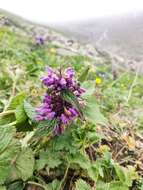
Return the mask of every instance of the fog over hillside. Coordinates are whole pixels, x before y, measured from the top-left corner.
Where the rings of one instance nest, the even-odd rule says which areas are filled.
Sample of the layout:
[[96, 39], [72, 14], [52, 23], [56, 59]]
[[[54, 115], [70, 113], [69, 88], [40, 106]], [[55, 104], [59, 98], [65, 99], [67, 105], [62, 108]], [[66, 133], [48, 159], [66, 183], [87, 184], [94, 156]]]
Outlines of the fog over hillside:
[[143, 12], [140, 12], [136, 14], [132, 13], [121, 16], [98, 18], [90, 20], [88, 20], [84, 22], [76, 22], [66, 23], [63, 25], [59, 25], [53, 26], [56, 28], [61, 31], [62, 31], [66, 34], [71, 35], [83, 42], [88, 43], [90, 43], [102, 49], [113, 53], [114, 54], [118, 54], [124, 57], [124, 58], [133, 59], [142, 59], [143, 57]]

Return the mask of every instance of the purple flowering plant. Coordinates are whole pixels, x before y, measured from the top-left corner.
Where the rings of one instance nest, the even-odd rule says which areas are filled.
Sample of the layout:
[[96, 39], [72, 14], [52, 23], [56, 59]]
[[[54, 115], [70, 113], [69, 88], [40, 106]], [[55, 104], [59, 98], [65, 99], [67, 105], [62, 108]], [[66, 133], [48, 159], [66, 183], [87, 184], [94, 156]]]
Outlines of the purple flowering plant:
[[85, 91], [85, 89], [81, 88], [79, 83], [75, 80], [75, 73], [73, 69], [72, 68], [68, 68], [62, 72], [62, 70], [60, 70], [56, 71], [51, 68], [47, 68], [47, 75], [42, 77], [41, 76], [42, 83], [46, 86], [47, 90], [43, 98], [43, 102], [40, 106], [36, 108], [36, 115], [35, 119], [37, 122], [46, 121], [51, 121], [55, 120], [56, 122], [55, 126], [53, 126], [53, 133], [57, 135], [63, 133], [65, 129], [71, 122], [77, 118], [83, 118], [83, 114], [81, 108], [82, 107], [83, 107], [85, 103], [81, 96]]
[[41, 36], [36, 36], [35, 40], [37, 45], [43, 45], [45, 41], [43, 37]]

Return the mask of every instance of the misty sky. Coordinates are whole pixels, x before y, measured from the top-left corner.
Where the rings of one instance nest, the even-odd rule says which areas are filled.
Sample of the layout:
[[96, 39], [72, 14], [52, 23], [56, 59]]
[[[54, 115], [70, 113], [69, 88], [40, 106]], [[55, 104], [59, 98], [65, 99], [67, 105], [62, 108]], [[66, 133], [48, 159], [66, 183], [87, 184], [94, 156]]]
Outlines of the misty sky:
[[0, 0], [0, 8], [7, 10], [31, 20], [44, 23], [59, 23], [71, 21], [76, 21], [98, 17], [104, 16], [121, 14], [133, 11], [135, 13], [140, 10], [143, 10], [143, 0]]

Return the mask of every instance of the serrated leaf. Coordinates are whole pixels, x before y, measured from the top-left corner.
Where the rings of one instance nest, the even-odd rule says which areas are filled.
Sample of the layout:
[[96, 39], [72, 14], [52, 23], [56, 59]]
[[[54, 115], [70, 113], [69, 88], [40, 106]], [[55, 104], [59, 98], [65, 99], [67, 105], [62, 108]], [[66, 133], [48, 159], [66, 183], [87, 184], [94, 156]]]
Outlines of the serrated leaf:
[[34, 134], [34, 137], [40, 137], [47, 136], [53, 132], [53, 130], [56, 125], [57, 121], [55, 120], [44, 120], [46, 121], [42, 121], [38, 123], [37, 128]]
[[16, 155], [19, 151], [19, 144], [17, 140], [15, 139], [14, 138], [15, 133], [15, 129], [11, 127], [4, 126], [0, 126], [0, 157], [0, 184], [3, 184], [9, 173], [9, 171], [11, 167], [11, 163], [13, 159], [14, 159]]
[[126, 184], [116, 181], [114, 181], [110, 183], [110, 189], [108, 190], [129, 190], [129, 188]]
[[99, 107], [94, 96], [89, 96], [85, 98], [86, 102], [86, 105], [84, 109], [83, 108], [83, 112], [87, 120], [88, 121], [92, 122], [94, 124], [107, 124], [107, 120], [100, 111]]
[[30, 124], [29, 119], [29, 118], [32, 119], [33, 110], [33, 106], [31, 109], [31, 105], [28, 103], [24, 101], [23, 103], [18, 106], [17, 107], [15, 111], [16, 121], [17, 121], [16, 126], [18, 131], [31, 131], [33, 128], [33, 123], [31, 122]]
[[90, 185], [87, 184], [84, 180], [80, 179], [76, 182], [76, 185], [75, 190], [92, 190], [92, 187], [91, 189]]
[[67, 128], [67, 130], [65, 130], [64, 134], [61, 135], [53, 139], [52, 143], [54, 144], [52, 145], [56, 151], [63, 150], [67, 151], [72, 154], [75, 154], [77, 152], [77, 148], [74, 142], [74, 139], [72, 135], [72, 127], [68, 127], [70, 128]]
[[105, 183], [101, 181], [98, 181], [96, 185], [96, 190], [129, 190], [129, 187], [125, 185], [118, 181], [113, 181], [109, 183]]
[[33, 175], [34, 167], [34, 162], [35, 164], [33, 153], [31, 149], [27, 148], [26, 148], [22, 150], [18, 156], [16, 160], [15, 167], [17, 170], [19, 174], [19, 177], [25, 181]]
[[118, 177], [120, 178], [118, 179], [122, 182], [125, 182], [126, 179], [125, 174], [124, 168], [118, 165], [119, 164], [114, 164], [114, 167]]
[[99, 173], [96, 167], [91, 166], [87, 171], [88, 174], [90, 178], [96, 182], [98, 178], [99, 174]]
[[17, 107], [15, 111], [15, 115], [17, 123], [22, 123], [26, 121], [27, 120], [27, 116], [25, 112], [23, 103], [18, 106]]
[[21, 104], [22, 104], [22, 103], [24, 100], [26, 96], [26, 93], [24, 92], [22, 92], [20, 93], [11, 99], [11, 100], [9, 104], [7, 109], [9, 110], [12, 109], [16, 109], [17, 106]]
[[36, 114], [35, 110], [31, 104], [26, 101], [24, 101], [24, 109], [28, 117], [32, 120], [34, 120], [34, 119], [36, 115]]
[[61, 190], [59, 189], [60, 187], [60, 181], [56, 180], [53, 180], [51, 184], [50, 182], [46, 187], [46, 190]]
[[119, 165], [120, 164], [114, 164], [114, 167], [117, 175], [120, 181], [121, 182], [127, 186], [128, 186], [128, 187], [132, 185], [132, 181], [137, 178], [137, 176], [135, 172], [135, 168], [131, 166], [127, 168], [124, 167]]
[[37, 168], [38, 170], [42, 169], [47, 165], [48, 168], [53, 168], [58, 167], [61, 163], [61, 159], [60, 161], [59, 154], [56, 152], [52, 152], [54, 151], [46, 150], [48, 151], [43, 151], [40, 153], [40, 157], [36, 164], [37, 164]]
[[74, 154], [70, 154], [68, 157], [68, 161], [71, 163], [78, 164], [81, 168], [86, 169], [88, 169], [90, 166], [90, 162], [87, 156], [82, 154], [78, 152], [79, 153]]
[[23, 190], [24, 189], [24, 185], [22, 181], [17, 181], [13, 183], [8, 186], [7, 190]]
[[52, 185], [52, 190], [59, 190], [60, 185], [60, 181], [56, 180], [54, 180], [51, 185]]
[[109, 187], [110, 189], [110, 184], [108, 183], [106, 183], [98, 181], [96, 185], [96, 190], [110, 190]]

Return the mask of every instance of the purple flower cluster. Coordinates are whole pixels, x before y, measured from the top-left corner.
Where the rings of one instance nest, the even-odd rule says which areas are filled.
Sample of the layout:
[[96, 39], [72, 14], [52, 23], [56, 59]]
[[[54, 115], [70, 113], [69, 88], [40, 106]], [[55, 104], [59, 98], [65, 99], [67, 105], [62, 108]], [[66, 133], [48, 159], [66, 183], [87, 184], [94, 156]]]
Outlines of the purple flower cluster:
[[74, 74], [75, 76], [74, 70], [71, 68], [66, 69], [63, 73], [61, 71], [57, 72], [53, 70], [49, 67], [47, 70], [47, 76], [45, 76], [41, 78], [42, 82], [47, 88], [47, 92], [44, 97], [42, 105], [36, 109], [37, 115], [35, 119], [38, 121], [49, 120], [56, 119], [57, 123], [57, 124], [54, 128], [54, 132], [55, 134], [59, 134], [63, 132], [65, 128], [75, 117], [79, 117], [79, 115], [78, 111], [72, 104], [65, 100], [62, 96], [62, 92], [65, 91], [69, 91], [76, 96], [79, 101], [79, 103], [82, 102], [80, 97], [82, 93], [86, 92], [85, 91], [74, 79]]
[[43, 37], [41, 36], [36, 36], [35, 41], [36, 39], [36, 45], [43, 45], [45, 41]]

